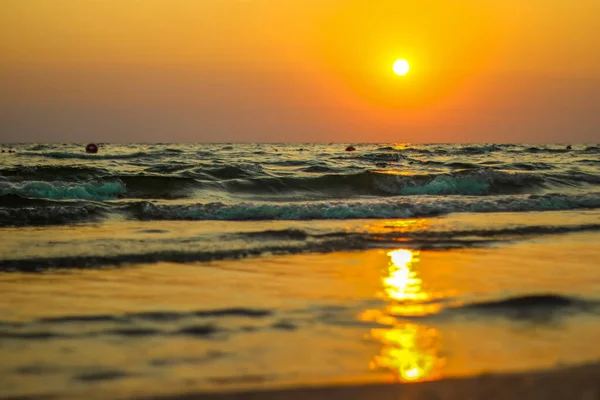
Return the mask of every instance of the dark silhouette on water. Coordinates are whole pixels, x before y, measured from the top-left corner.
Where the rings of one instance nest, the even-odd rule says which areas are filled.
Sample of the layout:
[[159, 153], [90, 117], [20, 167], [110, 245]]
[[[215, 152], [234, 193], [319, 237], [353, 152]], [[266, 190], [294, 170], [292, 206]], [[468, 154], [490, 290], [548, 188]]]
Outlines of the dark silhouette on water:
[[85, 149], [87, 154], [88, 153], [94, 154], [98, 152], [98, 147], [96, 144], [92, 143], [91, 143], [87, 145]]
[[344, 150], [347, 151], [354, 151], [356, 150], [355, 147], [351, 146], [349, 146]]

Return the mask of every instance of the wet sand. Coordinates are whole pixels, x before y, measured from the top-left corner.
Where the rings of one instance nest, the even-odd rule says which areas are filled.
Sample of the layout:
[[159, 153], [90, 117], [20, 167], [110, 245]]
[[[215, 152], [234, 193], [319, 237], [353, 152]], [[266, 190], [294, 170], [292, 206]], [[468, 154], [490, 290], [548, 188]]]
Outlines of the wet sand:
[[406, 384], [378, 384], [295, 388], [297, 389], [260, 390], [219, 393], [210, 392], [186, 394], [178, 396], [154, 397], [145, 399], [160, 400], [235, 400], [239, 399], [250, 400], [316, 400], [320, 399], [333, 400], [362, 400], [373, 399], [382, 400], [386, 399], [405, 400], [459, 400], [492, 399], [497, 400], [532, 399], [566, 399], [589, 400], [600, 399], [600, 364], [591, 364], [582, 366], [516, 374], [486, 375], [467, 378], [448, 379], [437, 381]]

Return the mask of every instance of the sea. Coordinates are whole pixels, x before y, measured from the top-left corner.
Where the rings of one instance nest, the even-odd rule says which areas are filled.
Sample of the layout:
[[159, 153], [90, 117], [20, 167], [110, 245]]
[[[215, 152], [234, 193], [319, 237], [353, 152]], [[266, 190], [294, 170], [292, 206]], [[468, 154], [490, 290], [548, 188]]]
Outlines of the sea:
[[85, 144], [28, 144], [0, 144], [0, 398], [133, 398], [305, 386], [394, 382], [405, 384], [446, 378], [548, 369], [600, 361], [600, 144], [470, 144], [359, 144], [316, 143], [122, 144], [100, 143], [98, 154], [86, 154]]

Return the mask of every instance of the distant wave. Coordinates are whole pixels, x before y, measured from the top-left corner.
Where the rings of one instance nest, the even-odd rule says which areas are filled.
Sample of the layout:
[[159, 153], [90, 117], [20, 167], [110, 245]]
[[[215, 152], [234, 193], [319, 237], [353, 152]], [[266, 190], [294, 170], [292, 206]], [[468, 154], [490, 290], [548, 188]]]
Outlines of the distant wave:
[[125, 190], [122, 194], [128, 198], [144, 198], [167, 199], [173, 199], [186, 197], [192, 189], [198, 189], [209, 186], [204, 184], [193, 178], [173, 176], [149, 175], [119, 175], [109, 177], [122, 185]]
[[588, 146], [582, 151], [585, 153], [592, 153], [590, 154], [600, 153], [600, 146]]
[[530, 147], [526, 149], [525, 148], [524, 152], [536, 154], [534, 153], [566, 153], [573, 150], [571, 150], [564, 148], [560, 149], [556, 148], [544, 148], [534, 147]]
[[516, 163], [512, 163], [502, 164], [498, 165], [498, 169], [499, 168], [510, 170], [516, 170], [533, 171], [552, 170], [557, 168], [553, 165], [548, 163], [540, 162], [518, 162]]
[[340, 171], [330, 167], [323, 165], [312, 165], [310, 166], [302, 169], [302, 172], [313, 173], [333, 173], [340, 172]]
[[24, 144], [16, 147], [17, 154], [2, 154], [4, 163], [0, 167], [0, 226], [15, 226], [93, 221], [108, 215], [122, 215], [126, 218], [169, 220], [282, 220], [425, 217], [456, 212], [482, 212], [567, 210], [599, 207], [600, 176], [596, 156], [600, 150], [599, 145], [574, 145], [571, 151], [560, 145], [483, 144], [479, 145], [356, 145], [357, 151], [348, 154], [342, 146], [305, 144], [301, 153], [298, 145], [201, 145], [179, 146], [170, 144], [142, 145], [107, 145], [97, 154], [85, 154], [82, 147], [72, 145]]
[[196, 166], [193, 164], [181, 162], [169, 162], [171, 163], [157, 164], [153, 164], [152, 166], [145, 168], [144, 172], [152, 174], [171, 174], [189, 170]]
[[[300, 167], [292, 172], [274, 174], [258, 163], [237, 163], [229, 165], [203, 165], [180, 161], [169, 164], [159, 163], [147, 166], [144, 173], [130, 174], [112, 171], [107, 167], [83, 165], [53, 165], [15, 166], [0, 168], [0, 194], [16, 194], [28, 197], [55, 199], [82, 199], [109, 200], [118, 198], [161, 199], [174, 199], [187, 197], [200, 190], [220, 191], [229, 195], [274, 200], [281, 194], [281, 201], [296, 200], [347, 198], [372, 195], [376, 197], [437, 195], [460, 196], [478, 196], [543, 193], [548, 190], [557, 190], [588, 185], [600, 185], [600, 176], [585, 169], [558, 170], [556, 165], [543, 162], [519, 162], [509, 163], [490, 160], [474, 163], [460, 161], [418, 160], [406, 157], [401, 163], [418, 163], [421, 167], [416, 169], [400, 164], [389, 165], [387, 159], [394, 159], [375, 154], [375, 164], [390, 168], [373, 170], [372, 164], [367, 168], [354, 165], [338, 168], [324, 162], [290, 160], [291, 165]], [[581, 160], [583, 164], [596, 165], [595, 160]]]
[[[386, 200], [327, 201], [313, 202], [271, 203], [256, 202], [230, 204], [218, 203], [192, 204], [170, 204], [141, 201], [99, 206], [101, 205], [84, 203], [42, 204], [34, 208], [11, 208], [7, 205], [0, 209], [0, 226], [20, 226], [30, 224], [59, 224], [85, 221], [87, 216], [92, 220], [108, 213], [115, 213], [139, 220], [229, 220], [233, 221], [260, 220], [306, 220], [407, 218], [428, 217], [460, 212], [503, 212], [571, 210], [600, 208], [600, 192], [577, 195], [564, 195], [556, 194], [501, 197], [456, 198], [452, 199], [436, 196], [425, 199], [414, 199], [410, 197], [390, 198]], [[0, 197], [0, 208], [2, 200], [14, 205], [15, 197]]]
[[206, 167], [198, 168], [196, 171], [210, 176], [216, 179], [224, 180], [250, 178], [266, 174], [260, 165], [254, 164], [245, 164], [243, 165], [226, 165], [218, 167]]
[[[138, 152], [127, 154], [89, 154], [81, 152], [82, 153], [58, 152], [21, 152], [16, 154], [18, 157], [35, 157], [55, 159], [69, 159], [92, 160], [124, 160], [150, 157], [155, 158], [161, 155], [162, 152], [149, 153], [143, 152]], [[162, 154], [168, 154], [167, 152]]]
[[38, 165], [32, 166], [20, 165], [16, 167], [0, 168], [0, 176], [3, 176], [13, 181], [34, 180], [39, 181], [62, 180], [87, 180], [111, 174], [106, 168], [93, 167], [82, 165], [73, 165], [69, 166], [57, 165]]

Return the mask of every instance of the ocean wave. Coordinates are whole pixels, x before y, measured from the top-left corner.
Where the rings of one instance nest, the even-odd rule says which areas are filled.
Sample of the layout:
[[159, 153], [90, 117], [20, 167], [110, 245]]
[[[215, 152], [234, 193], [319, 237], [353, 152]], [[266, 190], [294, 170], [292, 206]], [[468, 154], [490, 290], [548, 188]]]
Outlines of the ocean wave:
[[0, 182], [0, 195], [5, 195], [9, 194], [32, 198], [57, 199], [74, 199], [97, 200], [110, 200], [115, 199], [126, 193], [126, 189], [122, 183], [118, 182], [90, 182], [86, 183], [78, 182], [67, 182], [57, 181], [53, 182], [39, 181], [29, 181], [17, 183]]
[[319, 253], [374, 248], [395, 248], [399, 246], [416, 250], [436, 250], [483, 247], [509, 241], [520, 240], [527, 236], [534, 236], [592, 231], [600, 231], [600, 224], [569, 226], [525, 226], [508, 229], [431, 231], [432, 230], [398, 231], [392, 228], [388, 231], [323, 230], [290, 228], [286, 229], [269, 229], [261, 231], [222, 233], [205, 238], [191, 249], [187, 242], [165, 238], [147, 239], [141, 247], [138, 239], [107, 241], [102, 245], [109, 250], [117, 244], [123, 250], [108, 256], [101, 248], [95, 253], [73, 254], [65, 258], [59, 250], [53, 255], [41, 251], [41, 256], [33, 254], [0, 261], [0, 271], [36, 272], [51, 269], [79, 269], [132, 264], [150, 264], [164, 262], [189, 263], [242, 258], [278, 254]]
[[[139, 220], [228, 220], [233, 221], [308, 220], [412, 218], [437, 216], [452, 213], [471, 212], [475, 213], [547, 211], [586, 209], [600, 209], [600, 193], [578, 195], [568, 195], [556, 194], [463, 198], [458, 197], [451, 199], [439, 196], [415, 199], [411, 197], [361, 200], [279, 203], [249, 202], [233, 204], [215, 203], [193, 204], [164, 204], [141, 201], [122, 203], [106, 203], [98, 204], [81, 201], [55, 201], [36, 199], [25, 199], [21, 196], [11, 195], [0, 197], [0, 226], [55, 225], [94, 221], [112, 214]], [[523, 232], [505, 230], [504, 234], [528, 234], [525, 229]], [[485, 236], [485, 232], [472, 232], [464, 232], [464, 234]], [[580, 230], [595, 229], [592, 224]], [[544, 233], [543, 228], [537, 233]], [[559, 233], [562, 228], [555, 228]]]
[[314, 235], [312, 235], [305, 231], [300, 229], [285, 229], [281, 230], [270, 230], [251, 232], [238, 232], [233, 235], [249, 239], [277, 240], [304, 240]]
[[359, 157], [361, 160], [375, 162], [394, 162], [398, 161], [403, 157], [399, 153], [395, 152], [378, 152], [376, 153], [369, 153], [360, 155]]
[[457, 242], [466, 238], [480, 239], [509, 240], [516, 237], [548, 235], [581, 232], [600, 231], [600, 224], [582, 224], [578, 225], [551, 226], [547, 225], [532, 225], [507, 228], [474, 229], [464, 230], [433, 230], [429, 229], [421, 230], [396, 230], [394, 226], [389, 227], [390, 231], [371, 232], [367, 231], [360, 232], [356, 231], [336, 231], [324, 233], [313, 233], [300, 229], [287, 229], [232, 233], [232, 237], [241, 237], [251, 240], [258, 239], [276, 241], [288, 240], [293, 241], [312, 239], [339, 238], [349, 238], [354, 241], [361, 240], [368, 242], [383, 242], [392, 243], [401, 242], [405, 245], [422, 248], [433, 241], [441, 242], [441, 244], [448, 243], [447, 240], [451, 239]]
[[149, 167], [144, 170], [146, 173], [159, 174], [171, 174], [176, 173], [194, 168], [195, 166], [194, 164], [182, 163], [180, 162], [178, 163], [171, 162], [167, 164], [156, 164]]
[[135, 198], [174, 199], [187, 197], [192, 189], [199, 189], [210, 185], [204, 184], [193, 178], [187, 177], [156, 175], [117, 175], [106, 178], [114, 180], [126, 190], [121, 194], [128, 198]]
[[372, 173], [367, 171], [356, 174], [324, 174], [319, 176], [311, 177], [302, 176], [298, 177], [267, 177], [230, 181], [224, 183], [224, 187], [231, 193], [278, 194], [282, 193], [297, 192], [311, 193], [323, 197], [326, 195], [340, 197], [364, 194], [386, 194], [374, 188], [372, 178]]
[[[65, 168], [66, 173], [60, 176], [64, 179], [72, 179], [67, 181], [37, 181], [21, 180], [0, 182], [0, 196], [10, 194], [28, 198], [35, 198], [53, 200], [69, 200], [74, 199], [103, 201], [124, 198], [151, 199], [176, 199], [188, 197], [194, 190], [203, 189], [218, 189], [222, 187], [216, 182], [202, 182], [194, 178], [178, 176], [141, 174], [137, 175], [113, 175], [89, 177], [90, 173], [96, 175], [103, 170], [85, 170], [77, 172], [79, 170]], [[81, 178], [90, 178], [83, 180], [77, 180], [77, 173], [81, 173]], [[52, 167], [45, 171], [49, 176]]]
[[516, 194], [536, 191], [542, 188], [545, 182], [544, 178], [539, 175], [520, 173], [511, 173], [489, 169], [478, 169], [457, 171], [447, 174], [400, 175], [394, 174], [376, 174], [374, 184], [380, 190], [395, 195], [479, 195], [502, 194]]
[[292, 167], [301, 167], [306, 166], [307, 162], [308, 161], [298, 160], [275, 160], [273, 161], [269, 161], [265, 162], [265, 164], [277, 166]]
[[600, 184], [600, 179], [597, 175], [582, 173], [549, 174], [505, 171], [481, 167], [470, 169], [458, 169], [448, 173], [414, 174], [398, 174], [395, 170], [385, 171], [381, 170], [365, 171], [357, 173], [325, 173], [315, 176], [268, 176], [255, 178], [231, 180], [223, 183], [222, 188], [232, 194], [243, 194], [266, 195], [296, 193], [312, 194], [318, 198], [328, 197], [333, 198], [349, 197], [365, 195], [374, 196], [453, 195], [466, 195], [479, 196], [488, 195], [538, 193], [547, 189], [577, 186], [583, 184]]
[[206, 309], [186, 312], [164, 311], [156, 311], [140, 312], [120, 314], [72, 315], [56, 317], [41, 318], [32, 322], [39, 324], [53, 324], [78, 323], [87, 324], [92, 323], [119, 322], [130, 323], [138, 321], [167, 322], [191, 317], [208, 318], [221, 318], [234, 317], [257, 318], [267, 317], [273, 314], [270, 310], [266, 309], [237, 307], [239, 308], [228, 308]]
[[499, 316], [517, 320], [540, 321], [541, 322], [551, 320], [566, 315], [581, 313], [588, 313], [597, 314], [600, 310], [600, 302], [589, 299], [553, 293], [544, 293], [540, 294], [527, 294], [484, 301], [468, 302], [462, 305], [448, 307], [438, 315], [443, 318], [476, 313], [478, 316], [495, 317]]
[[49, 150], [53, 148], [55, 146], [48, 144], [35, 144], [37, 145], [32, 145], [27, 147], [26, 150], [33, 151], [38, 151]]
[[[196, 338], [210, 338], [213, 334], [225, 333], [229, 334], [247, 332], [247, 321], [252, 320], [264, 320], [258, 327], [269, 329], [273, 326], [275, 311], [267, 309], [238, 307], [240, 308], [226, 308], [204, 309], [178, 312], [174, 311], [158, 311], [111, 314], [79, 315], [69, 315], [36, 319], [22, 322], [0, 321], [0, 338], [15, 340], [48, 340], [70, 338], [80, 338], [104, 336], [114, 336], [126, 338], [133, 338], [155, 336], [192, 336]], [[222, 319], [235, 319], [234, 323], [230, 322], [225, 325], [219, 325]], [[147, 326], [147, 322], [152, 322], [151, 326]], [[213, 358], [217, 355], [212, 353]]]
[[358, 239], [356, 242], [347, 237], [342, 239], [338, 238], [332, 238], [306, 243], [270, 243], [253, 247], [244, 246], [236, 247], [231, 243], [221, 248], [194, 251], [178, 250], [158, 251], [143, 253], [119, 254], [100, 256], [43, 257], [37, 258], [13, 259], [0, 260], [0, 272], [42, 272], [46, 270], [61, 270], [98, 268], [110, 266], [118, 266], [134, 264], [152, 264], [162, 262], [182, 263], [207, 262], [221, 260], [232, 260], [267, 254], [275, 255], [294, 254], [307, 252], [326, 253], [335, 251], [366, 248], [367, 243]]
[[33, 207], [56, 206], [61, 204], [61, 202], [53, 200], [36, 198], [30, 198], [15, 194], [2, 194], [0, 197], [0, 208], [21, 208], [26, 207], [30, 208]]
[[[202, 325], [192, 325], [176, 329], [139, 327], [126, 327], [120, 328], [91, 330], [75, 333], [66, 331], [60, 332], [55, 330], [53, 331], [34, 329], [28, 331], [3, 328], [5, 329], [0, 328], [0, 338], [7, 340], [42, 340], [82, 338], [104, 336], [136, 337], [181, 335], [207, 338], [223, 330], [211, 324], [204, 324]], [[97, 379], [107, 379], [103, 373], [102, 375], [81, 375], [77, 378], [86, 380]]]
[[588, 146], [582, 151], [585, 153], [590, 153], [594, 154], [595, 153], [599, 153], [600, 151], [600, 146]]
[[424, 230], [426, 231], [398, 232], [391, 232], [378, 235], [378, 239], [388, 241], [392, 239], [399, 239], [401, 240], [414, 239], [424, 240], [431, 239], [437, 240], [475, 237], [480, 238], [509, 238], [517, 236], [546, 235], [570, 233], [596, 231], [600, 231], [600, 224], [583, 224], [581, 225], [549, 226], [541, 225], [534, 225], [495, 229], [482, 229], [460, 230], [438, 231]]
[[500, 145], [493, 144], [489, 144], [491, 145], [473, 146], [469, 146], [463, 147], [458, 150], [459, 153], [468, 154], [484, 154], [503, 150]]
[[123, 160], [145, 158], [156, 158], [162, 155], [168, 155], [168, 153], [158, 152], [138, 152], [126, 154], [88, 154], [81, 152], [82, 153], [58, 152], [23, 152], [15, 154], [20, 157], [35, 157], [55, 159], [70, 159], [93, 160]]
[[557, 154], [568, 153], [574, 150], [572, 150], [565, 148], [549, 148], [533, 147], [529, 147], [522, 151], [524, 152], [533, 154], [542, 153], [548, 153]]
[[402, 150], [403, 153], [410, 153], [430, 156], [433, 155], [447, 155], [450, 151], [449, 149], [435, 148], [413, 147], [409, 147]]
[[551, 164], [547, 163], [539, 162], [519, 162], [515, 163], [503, 164], [498, 167], [502, 169], [513, 170], [523, 171], [521, 170], [529, 171], [553, 170], [557, 168]]
[[348, 197], [364, 195], [378, 196], [443, 195], [468, 195], [515, 194], [527, 192], [534, 192], [542, 188], [546, 182], [542, 176], [530, 174], [505, 172], [487, 169], [471, 171], [458, 171], [447, 174], [400, 175], [393, 172], [375, 171], [364, 171], [359, 173], [349, 174], [330, 173], [312, 177], [270, 177], [256, 178], [226, 182], [223, 186], [230, 193], [250, 193], [258, 195], [265, 194], [308, 193], [321, 197]]
[[548, 175], [548, 181], [552, 182], [559, 185], [571, 186], [575, 186], [581, 183], [588, 184], [600, 184], [600, 175], [581, 172], [570, 172], [568, 173], [556, 174]]
[[451, 168], [456, 169], [461, 169], [465, 170], [470, 169], [478, 169], [482, 168], [482, 166], [477, 164], [462, 162], [449, 162], [445, 163], [441, 163], [437, 164], [440, 165]]
[[23, 208], [4, 208], [5, 206], [0, 207], [0, 227], [31, 226], [58, 225], [67, 225], [77, 223], [90, 222], [98, 220], [110, 214], [108, 208], [98, 205], [82, 204], [69, 205], [42, 206]]
[[600, 208], [600, 193], [573, 195], [550, 194], [546, 195], [532, 195], [517, 197], [481, 198], [465, 199], [457, 198], [453, 200], [442, 197], [435, 197], [413, 201], [409, 198], [398, 198], [386, 200], [356, 201], [337, 201], [285, 204], [261, 203], [246, 203], [232, 204], [214, 203], [190, 205], [165, 205], [142, 202], [128, 205], [127, 211], [136, 218], [143, 220], [305, 220], [388, 218], [407, 218], [435, 216], [459, 212], [505, 212], [567, 210]]
[[242, 179], [255, 177], [266, 174], [265, 172], [259, 164], [241, 164], [239, 165], [226, 165], [218, 167], [205, 167], [197, 168], [196, 171], [214, 178], [220, 180]]
[[[588, 313], [596, 315], [600, 314], [600, 302], [592, 299], [555, 293], [528, 293], [506, 297], [483, 300], [470, 299], [466, 300], [458, 299], [442, 299], [434, 301], [441, 306], [441, 310], [435, 313], [416, 316], [412, 312], [404, 313], [404, 304], [399, 304], [391, 309], [390, 316], [398, 318], [423, 319], [431, 319], [435, 320], [471, 317], [497, 318], [498, 317], [516, 320], [525, 320], [529, 322], [545, 322], [568, 315], [583, 313]], [[414, 304], [409, 304], [409, 307], [414, 307]]]
[[339, 170], [323, 165], [312, 165], [301, 169], [302, 172], [311, 173], [334, 173], [339, 172]]
[[600, 159], [582, 159], [575, 161], [578, 163], [592, 166], [596, 166], [600, 165]]
[[73, 165], [69, 166], [55, 165], [41, 165], [31, 166], [19, 165], [19, 166], [0, 169], [0, 176], [8, 177], [11, 180], [33, 180], [37, 181], [52, 180], [86, 180], [111, 174], [107, 169], [82, 165]]
[[578, 298], [565, 296], [556, 294], [541, 294], [537, 295], [528, 295], [518, 296], [489, 301], [469, 303], [461, 307], [468, 309], [483, 310], [505, 310], [514, 309], [521, 310], [527, 308], [545, 308], [570, 307], [581, 304], [585, 304], [588, 303]]
[[498, 144], [483, 144], [481, 145], [434, 145], [414, 147], [408, 147], [398, 150], [404, 153], [410, 153], [433, 156], [458, 155], [470, 156], [475, 155], [482, 155], [497, 152], [501, 152], [511, 148], [514, 145]]

